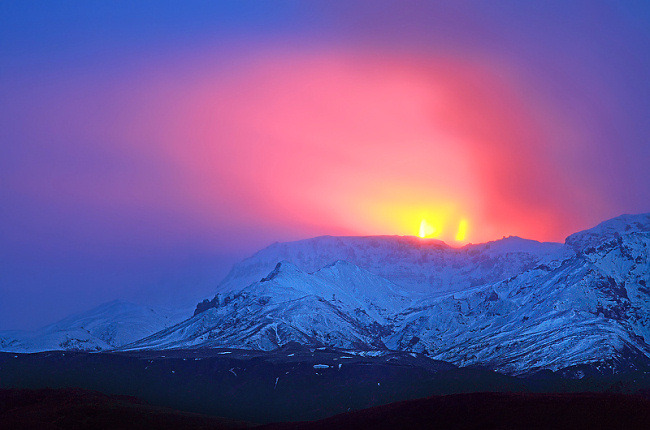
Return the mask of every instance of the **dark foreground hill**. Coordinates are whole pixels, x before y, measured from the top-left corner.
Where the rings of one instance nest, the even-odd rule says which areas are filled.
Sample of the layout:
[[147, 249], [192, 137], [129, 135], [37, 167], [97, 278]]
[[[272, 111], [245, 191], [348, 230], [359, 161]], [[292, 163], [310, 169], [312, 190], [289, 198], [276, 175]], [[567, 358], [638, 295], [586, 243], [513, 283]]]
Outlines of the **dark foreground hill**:
[[584, 366], [555, 372], [547, 371], [520, 377], [503, 375], [488, 369], [474, 368], [459, 368], [447, 363], [432, 360], [422, 355], [396, 352], [378, 356], [353, 354], [335, 349], [310, 349], [299, 346], [271, 352], [238, 350], [187, 350], [122, 353], [94, 353], [53, 352], [34, 354], [0, 354], [0, 388], [9, 389], [79, 388], [110, 394], [132, 396], [152, 405], [199, 414], [222, 417], [237, 421], [264, 423], [295, 421], [312, 421], [401, 401], [454, 394], [488, 392], [521, 393], [572, 393], [591, 392], [641, 395], [650, 399], [650, 367], [639, 365], [636, 370], [620, 373], [603, 374], [595, 367]]
[[73, 388], [51, 389], [29, 390], [22, 389], [0, 390], [0, 428], [16, 430], [24, 429], [53, 430], [132, 429], [239, 429], [249, 427], [247, 424], [231, 420], [183, 412], [161, 407], [151, 406], [136, 398], [126, 396], [106, 395], [99, 392]]
[[262, 430], [401, 429], [575, 429], [647, 429], [650, 422], [650, 401], [636, 396], [600, 393], [558, 394], [486, 393], [460, 394], [405, 401], [343, 414], [318, 421], [293, 423], [278, 423], [255, 427], [251, 424], [150, 406], [135, 398], [122, 396], [109, 396], [98, 392], [70, 388], [64, 389], [20, 390], [0, 390], [0, 429], [37, 429], [41, 430], [86, 429], [228, 429], [257, 428]]
[[529, 430], [556, 429], [578, 430], [617, 429], [648, 429], [650, 425], [650, 400], [628, 395], [595, 393], [563, 394], [478, 393], [428, 397], [424, 399], [405, 401], [343, 414], [316, 422], [298, 423], [286, 423], [264, 426], [264, 430], [319, 430], [372, 429], [376, 430], [403, 429], [506, 429], [510, 430], [523, 429]]

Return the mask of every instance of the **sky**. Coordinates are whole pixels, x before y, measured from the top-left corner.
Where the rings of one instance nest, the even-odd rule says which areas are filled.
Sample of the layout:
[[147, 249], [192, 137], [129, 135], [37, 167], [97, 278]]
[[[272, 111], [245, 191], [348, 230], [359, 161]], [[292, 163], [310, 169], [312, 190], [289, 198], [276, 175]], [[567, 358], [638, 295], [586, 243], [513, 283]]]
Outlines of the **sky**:
[[31, 329], [113, 299], [163, 305], [189, 303], [210, 296], [232, 264], [274, 242], [329, 235], [425, 235], [458, 246], [514, 235], [536, 240], [564, 242], [565, 236], [621, 214], [650, 212], [650, 6], [645, 1], [333, 1], [24, 1], [4, 1], [0, 6], [0, 329]]

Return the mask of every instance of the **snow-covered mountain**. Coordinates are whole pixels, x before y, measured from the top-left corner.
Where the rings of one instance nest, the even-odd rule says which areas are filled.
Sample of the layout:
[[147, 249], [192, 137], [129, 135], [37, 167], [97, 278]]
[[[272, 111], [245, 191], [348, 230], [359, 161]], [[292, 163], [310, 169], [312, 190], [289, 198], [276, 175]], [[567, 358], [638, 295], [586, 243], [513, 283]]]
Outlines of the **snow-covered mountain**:
[[650, 279], [650, 231], [630, 233], [599, 242], [594, 250], [565, 260], [556, 268], [541, 266], [491, 285], [424, 301], [403, 313], [399, 329], [386, 343], [389, 348], [427, 351], [431, 356], [461, 365], [484, 364], [508, 373], [523, 373], [538, 368], [557, 369], [584, 363], [608, 361], [619, 364], [639, 356], [650, 356], [650, 291], [645, 288]]
[[270, 350], [292, 341], [304, 344], [360, 349], [385, 349], [382, 338], [386, 326], [390, 325], [394, 317], [414, 302], [415, 295], [411, 294], [387, 280], [345, 261], [340, 260], [311, 274], [302, 271], [291, 263], [285, 261], [278, 263], [268, 276], [240, 291], [224, 297], [220, 295], [193, 318], [176, 326], [131, 345], [127, 348], [220, 347], [233, 347]]
[[438, 240], [399, 236], [345, 237], [324, 236], [295, 242], [276, 243], [235, 265], [217, 289], [220, 293], [226, 294], [232, 291], [238, 291], [265, 276], [281, 261], [289, 261], [305, 272], [312, 273], [338, 260], [343, 260], [363, 268], [392, 282], [410, 291], [431, 294], [460, 290], [504, 279], [541, 264], [546, 264], [573, 254], [571, 249], [559, 243], [544, 243], [513, 237], [477, 245], [468, 245], [462, 248], [454, 248]]
[[633, 233], [642, 233], [650, 231], [650, 214], [630, 215], [626, 214], [603, 222], [591, 229], [576, 233], [571, 235], [567, 238], [565, 243], [578, 251], [585, 251], [590, 248], [594, 248], [621, 236]]
[[620, 369], [650, 356], [650, 214], [622, 216], [568, 237], [565, 243], [541, 243], [514, 237], [455, 249], [439, 241], [405, 237], [321, 237], [295, 242], [274, 244], [236, 265], [218, 287], [216, 297], [198, 304], [192, 317], [175, 321], [143, 310], [122, 313], [111, 306], [59, 322], [26, 340], [0, 341], [1, 350], [18, 350], [17, 345], [27, 345], [23, 350], [72, 348], [95, 350], [114, 348], [121, 350], [185, 348], [235, 348], [272, 350], [293, 341], [314, 347], [330, 346], [353, 350], [396, 350], [418, 352], [459, 365], [485, 365], [509, 374], [520, 374], [540, 369], [560, 369], [588, 363], [604, 371]]
[[126, 348], [238, 347], [269, 350], [292, 341], [316, 346], [327, 345], [353, 349], [386, 349], [424, 352], [434, 358], [461, 365], [482, 364], [515, 375], [542, 368], [557, 369], [584, 363], [622, 364], [650, 355], [650, 289], [646, 288], [650, 278], [650, 214], [620, 217], [567, 238], [566, 244], [541, 243], [513, 238], [455, 249], [440, 242], [398, 237], [343, 238], [325, 237], [272, 246], [235, 266], [221, 285], [216, 298], [198, 305], [195, 317], [131, 345]]
[[34, 331], [8, 331], [0, 332], [0, 351], [29, 353], [52, 350], [77, 350], [90, 351], [111, 350], [115, 348], [135, 341], [171, 326], [187, 318], [192, 312], [188, 309], [168, 309], [141, 305], [115, 300], [85, 312], [67, 317], [63, 320]]

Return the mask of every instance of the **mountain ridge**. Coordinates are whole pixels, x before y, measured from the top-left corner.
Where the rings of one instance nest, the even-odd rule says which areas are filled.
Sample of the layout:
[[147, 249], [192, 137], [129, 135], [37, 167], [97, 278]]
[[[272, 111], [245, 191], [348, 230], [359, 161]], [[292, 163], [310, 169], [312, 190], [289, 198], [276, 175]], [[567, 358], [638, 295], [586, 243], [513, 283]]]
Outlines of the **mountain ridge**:
[[588, 363], [603, 372], [634, 367], [636, 361], [650, 358], [650, 214], [624, 215], [607, 221], [593, 228], [568, 236], [564, 243], [545, 243], [514, 237], [455, 249], [441, 241], [399, 236], [341, 237], [325, 236], [293, 242], [273, 244], [235, 265], [218, 287], [215, 297], [198, 304], [192, 317], [114, 349], [126, 351], [186, 348], [234, 348], [272, 350], [292, 342], [314, 347], [328, 346], [361, 351], [411, 351], [460, 366], [483, 365], [513, 376], [543, 369], [558, 370]]
[[[226, 320], [236, 314], [240, 330], [235, 337], [229, 337], [229, 328], [200, 321], [204, 341], [191, 346], [225, 347], [230, 346], [271, 349], [291, 340], [316, 346], [328, 345], [346, 348], [413, 351], [461, 366], [486, 365], [505, 373], [520, 374], [541, 369], [556, 370], [585, 363], [605, 363], [603, 369], [619, 366], [633, 366], [633, 359], [650, 355], [648, 325], [648, 299], [636, 287], [625, 285], [631, 275], [643, 285], [648, 275], [648, 232], [643, 231], [645, 224], [629, 216], [622, 218], [623, 224], [633, 221], [638, 228], [622, 229], [615, 238], [608, 227], [603, 234], [601, 225], [581, 233], [600, 243], [599, 251], [583, 252], [568, 244], [543, 243], [512, 237], [489, 243], [455, 248], [436, 242], [430, 247], [410, 239], [384, 237], [378, 238], [349, 238], [323, 237], [268, 247], [243, 262], [247, 275], [258, 279], [240, 290], [247, 296], [239, 305], [252, 313], [231, 312], [233, 300], [241, 300], [239, 293], [222, 294], [224, 298], [216, 319]], [[319, 264], [342, 254], [349, 256], [344, 266], [365, 270], [365, 282], [372, 286], [381, 279], [403, 292], [407, 306], [384, 313], [379, 317], [368, 308], [356, 307], [349, 300], [344, 303], [326, 299], [326, 288], [312, 285], [311, 302], [302, 297], [304, 308], [293, 303], [290, 311], [260, 307], [253, 311], [252, 302], [265, 295], [280, 296], [283, 289], [309, 285], [313, 276], [334, 263], [329, 262], [319, 269], [306, 272]], [[452, 281], [470, 276], [474, 281], [439, 288], [434, 278], [432, 292], [408, 285], [409, 277], [399, 276], [390, 279], [380, 275], [382, 269], [409, 269], [403, 264], [410, 259], [417, 270], [428, 264], [433, 273]], [[255, 273], [275, 258], [285, 260], [287, 254], [295, 257], [291, 263], [282, 262], [265, 274]], [[273, 317], [273, 331], [263, 324], [254, 325], [254, 334], [246, 335], [246, 322], [269, 320], [270, 313]], [[282, 278], [283, 265], [303, 274], [300, 280]], [[324, 319], [318, 323], [309, 314], [314, 310]], [[164, 340], [159, 336], [155, 348], [166, 348]], [[349, 260], [371, 263], [361, 268]], [[239, 279], [243, 286], [244, 279], [231, 276], [224, 283]], [[615, 219], [606, 225], [622, 225], [621, 220]], [[132, 346], [147, 349], [146, 342]], [[303, 335], [288, 334], [295, 328]], [[418, 245], [404, 249], [405, 242]], [[256, 336], [257, 342], [242, 344]], [[183, 347], [182, 341], [173, 343], [174, 347]], [[379, 248], [382, 258], [372, 255]], [[379, 260], [384, 267], [372, 266]], [[279, 320], [284, 328], [277, 332]], [[647, 214], [636, 216], [644, 221]]]

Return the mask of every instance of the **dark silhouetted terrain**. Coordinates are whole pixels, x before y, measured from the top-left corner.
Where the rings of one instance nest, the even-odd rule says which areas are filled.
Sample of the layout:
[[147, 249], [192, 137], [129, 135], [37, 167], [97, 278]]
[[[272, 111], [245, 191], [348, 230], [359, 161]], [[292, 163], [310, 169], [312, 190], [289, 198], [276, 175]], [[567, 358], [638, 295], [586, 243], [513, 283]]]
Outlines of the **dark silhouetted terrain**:
[[639, 397], [623, 395], [587, 393], [573, 394], [471, 393], [432, 397], [395, 403], [339, 415], [316, 422], [300, 423], [287, 423], [265, 426], [264, 430], [317, 430], [372, 429], [376, 430], [411, 429], [489, 429], [520, 430], [565, 429], [569, 430], [622, 429], [648, 429], [650, 425], [650, 401]]
[[647, 429], [650, 422], [650, 401], [641, 397], [617, 394], [597, 393], [553, 394], [491, 393], [458, 394], [399, 402], [343, 414], [314, 422], [275, 423], [256, 427], [252, 424], [150, 406], [135, 398], [124, 396], [110, 396], [87, 390], [70, 388], [64, 389], [20, 390], [0, 390], [0, 429], [37, 429], [41, 430], [68, 429], [237, 429], [254, 427], [263, 430], [401, 429], [569, 429], [573, 430], [590, 429]]
[[31, 429], [48, 430], [71, 429], [165, 429], [237, 429], [248, 427], [245, 423], [219, 418], [177, 411], [166, 408], [151, 406], [133, 397], [113, 395], [109, 396], [98, 392], [74, 388], [58, 389], [22, 390], [23, 389], [0, 390], [0, 429]]

